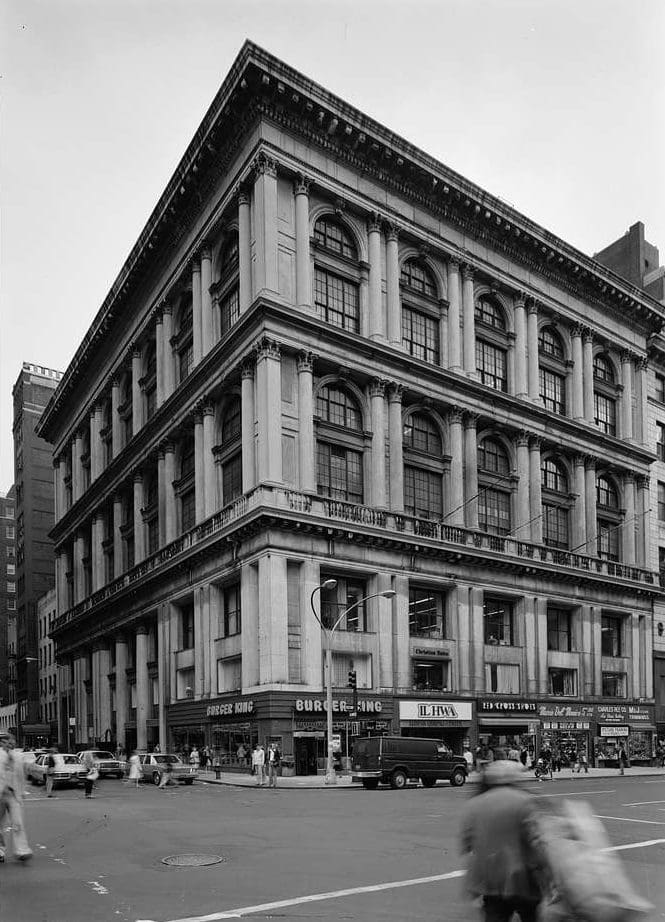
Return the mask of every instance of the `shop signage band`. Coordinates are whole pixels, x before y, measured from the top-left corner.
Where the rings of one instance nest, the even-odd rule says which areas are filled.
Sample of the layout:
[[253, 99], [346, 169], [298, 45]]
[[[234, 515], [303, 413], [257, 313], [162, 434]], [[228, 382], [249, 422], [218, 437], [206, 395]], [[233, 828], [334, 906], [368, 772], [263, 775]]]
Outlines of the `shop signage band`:
[[254, 710], [254, 700], [246, 700], [244, 701], [226, 702], [208, 705], [206, 711], [206, 717], [221, 717], [253, 714]]
[[629, 726], [602, 726], [600, 729], [600, 737], [629, 737]]
[[537, 710], [537, 706], [535, 702], [503, 700], [487, 699], [481, 699], [478, 704], [478, 708], [479, 712], [488, 713], [504, 713], [508, 712], [515, 713], [531, 713], [535, 714]]
[[[299, 713], [323, 713], [327, 711], [327, 701], [324, 699], [302, 699], [298, 698], [295, 702], [295, 711]], [[362, 699], [358, 701], [357, 710], [360, 713], [381, 713], [383, 709], [383, 702], [379, 700], [374, 700]], [[353, 703], [344, 699], [339, 700], [333, 700], [333, 712], [353, 712]]]
[[400, 720], [422, 720], [429, 721], [452, 720], [467, 723], [471, 722], [472, 716], [472, 707], [471, 702], [427, 701], [399, 701], [399, 708]]

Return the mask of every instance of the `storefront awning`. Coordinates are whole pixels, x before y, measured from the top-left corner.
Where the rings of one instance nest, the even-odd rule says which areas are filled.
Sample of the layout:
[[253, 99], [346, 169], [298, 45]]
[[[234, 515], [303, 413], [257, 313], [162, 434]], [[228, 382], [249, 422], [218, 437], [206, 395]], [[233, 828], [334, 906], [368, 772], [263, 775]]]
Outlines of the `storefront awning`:
[[517, 716], [513, 717], [479, 717], [479, 726], [494, 727], [528, 726], [532, 724], [539, 724], [539, 720], [530, 719], [526, 716]]

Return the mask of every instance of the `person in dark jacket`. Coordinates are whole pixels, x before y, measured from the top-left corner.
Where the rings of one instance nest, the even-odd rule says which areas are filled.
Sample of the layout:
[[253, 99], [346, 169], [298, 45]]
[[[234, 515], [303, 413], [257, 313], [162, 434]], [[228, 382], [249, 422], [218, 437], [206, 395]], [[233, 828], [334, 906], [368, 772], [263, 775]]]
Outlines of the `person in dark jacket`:
[[523, 922], [536, 922], [538, 905], [541, 896], [535, 871], [530, 862], [529, 825], [535, 809], [535, 798], [520, 786], [524, 779], [523, 768], [517, 763], [507, 761], [502, 750], [495, 750], [495, 763], [486, 767], [480, 793], [470, 800], [463, 818], [461, 836], [462, 850], [469, 860], [467, 882], [471, 895], [482, 898], [485, 922], [509, 922], [515, 912]]

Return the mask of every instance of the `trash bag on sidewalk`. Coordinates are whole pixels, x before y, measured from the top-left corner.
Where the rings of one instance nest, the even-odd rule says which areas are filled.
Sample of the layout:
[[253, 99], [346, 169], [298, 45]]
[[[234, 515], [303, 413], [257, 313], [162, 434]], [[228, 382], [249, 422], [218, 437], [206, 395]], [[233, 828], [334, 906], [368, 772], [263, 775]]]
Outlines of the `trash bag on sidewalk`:
[[653, 907], [636, 893], [625, 873], [621, 862], [616, 853], [608, 850], [609, 842], [602, 824], [594, 817], [588, 805], [582, 802], [565, 800], [556, 805], [549, 803], [536, 811], [530, 825], [529, 833], [537, 858], [545, 897], [540, 908], [539, 922], [641, 922]]

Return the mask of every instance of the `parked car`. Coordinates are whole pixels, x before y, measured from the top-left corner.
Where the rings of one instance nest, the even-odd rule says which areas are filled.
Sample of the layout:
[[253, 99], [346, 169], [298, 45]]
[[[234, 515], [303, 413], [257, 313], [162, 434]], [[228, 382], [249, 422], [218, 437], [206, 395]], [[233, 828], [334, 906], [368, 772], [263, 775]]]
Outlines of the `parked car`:
[[39, 756], [46, 753], [47, 749], [32, 749], [24, 750], [16, 747], [13, 751], [15, 756], [20, 756], [24, 767], [25, 777], [28, 778], [28, 769], [31, 764], [34, 763]]
[[142, 775], [141, 780], [150, 781], [157, 785], [160, 783], [164, 767], [168, 763], [171, 768], [171, 779], [175, 782], [182, 782], [190, 786], [197, 779], [198, 774], [195, 768], [183, 762], [179, 755], [164, 753], [154, 753], [138, 752], [140, 767]]
[[424, 787], [433, 787], [437, 780], [448, 780], [453, 787], [465, 784], [468, 770], [465, 759], [452, 753], [441, 740], [408, 737], [380, 736], [357, 740], [353, 748], [352, 763], [352, 780], [361, 782], [366, 789], [375, 790], [380, 783], [390, 784], [393, 789], [403, 789], [409, 780], [420, 780]]
[[97, 764], [100, 777], [109, 777], [113, 776], [120, 778], [124, 778], [124, 769], [119, 760], [115, 758], [111, 752], [100, 750], [90, 750], [77, 753], [81, 764], [84, 764], [84, 758], [89, 752]]
[[[65, 784], [69, 783], [76, 784], [83, 781], [87, 772], [75, 754], [69, 754], [55, 753], [54, 784]], [[49, 753], [44, 753], [27, 767], [26, 776], [34, 785], [45, 784], [47, 766], [46, 761]]]

